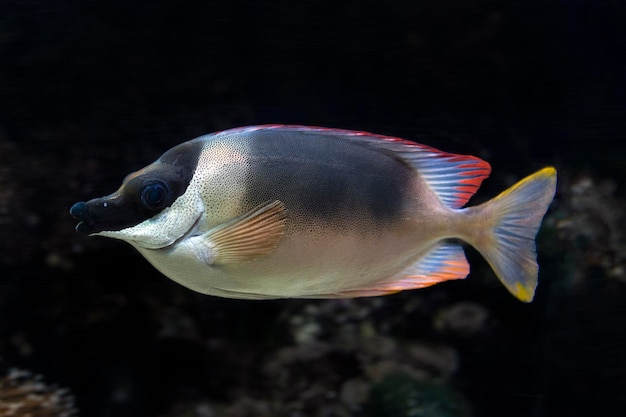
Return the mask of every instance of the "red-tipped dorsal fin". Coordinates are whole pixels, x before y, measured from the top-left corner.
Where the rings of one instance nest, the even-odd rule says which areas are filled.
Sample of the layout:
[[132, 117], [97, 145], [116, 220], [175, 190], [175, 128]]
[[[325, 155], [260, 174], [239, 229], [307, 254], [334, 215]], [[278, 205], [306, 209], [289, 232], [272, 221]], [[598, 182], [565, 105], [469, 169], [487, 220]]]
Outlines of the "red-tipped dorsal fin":
[[249, 126], [235, 129], [225, 132], [240, 131], [249, 131], [271, 129], [293, 130], [299, 133], [309, 133], [335, 136], [351, 140], [374, 149], [388, 152], [412, 166], [445, 206], [452, 208], [459, 208], [466, 204], [480, 186], [483, 180], [489, 176], [491, 168], [487, 162], [473, 156], [448, 153], [425, 145], [394, 137], [375, 134], [361, 131], [298, 125], [277, 125], [269, 125]]
[[420, 176], [445, 206], [452, 208], [459, 208], [466, 204], [470, 198], [474, 195], [484, 179], [488, 177], [491, 171], [490, 164], [479, 158], [473, 156], [448, 153], [428, 146], [397, 138], [369, 134], [362, 132], [356, 132], [360, 140], [369, 145], [390, 151], [416, 169]]
[[491, 169], [488, 163], [476, 157], [464, 155], [450, 154], [433, 149], [428, 155], [410, 155], [420, 175], [446, 207], [459, 208], [465, 205], [476, 192], [483, 180], [489, 176]]

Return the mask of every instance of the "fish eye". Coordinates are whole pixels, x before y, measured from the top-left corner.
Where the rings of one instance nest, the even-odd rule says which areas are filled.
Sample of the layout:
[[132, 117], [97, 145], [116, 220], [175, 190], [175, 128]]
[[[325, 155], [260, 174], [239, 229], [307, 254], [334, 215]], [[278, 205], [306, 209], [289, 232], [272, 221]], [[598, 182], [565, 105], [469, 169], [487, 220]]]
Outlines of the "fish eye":
[[139, 197], [141, 205], [145, 208], [152, 211], [160, 210], [166, 206], [169, 200], [169, 189], [167, 185], [160, 181], [153, 181], [148, 183], [147, 183], [141, 188]]

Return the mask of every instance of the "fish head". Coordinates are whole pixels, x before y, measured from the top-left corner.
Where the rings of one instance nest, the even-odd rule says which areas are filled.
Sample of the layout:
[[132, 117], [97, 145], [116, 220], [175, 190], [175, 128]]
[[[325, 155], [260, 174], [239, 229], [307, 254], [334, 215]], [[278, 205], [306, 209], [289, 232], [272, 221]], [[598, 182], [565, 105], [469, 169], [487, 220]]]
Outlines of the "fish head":
[[201, 201], [188, 186], [194, 174], [198, 150], [193, 142], [188, 142], [171, 149], [150, 165], [126, 176], [118, 190], [109, 195], [84, 202], [78, 202], [71, 207], [70, 214], [80, 222], [75, 226], [78, 232], [92, 236], [103, 236], [127, 241], [134, 246], [150, 249], [157, 249], [169, 246], [193, 229], [202, 215]]

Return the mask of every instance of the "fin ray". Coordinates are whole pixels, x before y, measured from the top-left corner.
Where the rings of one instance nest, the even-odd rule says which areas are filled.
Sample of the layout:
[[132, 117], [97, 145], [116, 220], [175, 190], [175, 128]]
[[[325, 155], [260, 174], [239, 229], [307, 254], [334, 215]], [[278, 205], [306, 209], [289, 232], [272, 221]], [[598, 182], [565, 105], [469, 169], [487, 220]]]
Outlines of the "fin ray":
[[285, 204], [278, 200], [273, 202], [265, 203], [227, 223], [218, 226], [206, 233], [204, 237], [215, 250], [214, 263], [230, 263], [251, 261], [272, 253], [285, 232], [286, 214]]
[[466, 259], [463, 248], [459, 244], [451, 242], [441, 242], [431, 249], [428, 253], [406, 269], [384, 281], [367, 288], [347, 290], [333, 295], [324, 294], [321, 298], [342, 298], [365, 297], [392, 294], [400, 291], [427, 287], [444, 281], [465, 278], [469, 272], [469, 265]]
[[358, 137], [359, 142], [371, 147], [391, 152], [414, 168], [432, 190], [439, 198], [444, 205], [451, 208], [459, 208], [466, 204], [479, 188], [483, 180], [490, 175], [491, 168], [488, 162], [474, 156], [449, 153], [421, 144], [397, 138], [358, 132], [354, 136]]
[[470, 242], [483, 256], [487, 260], [499, 279], [512, 294], [522, 301], [527, 302], [532, 301], [538, 281], [538, 269], [535, 238], [539, 230], [543, 218], [554, 196], [556, 189], [556, 170], [551, 167], [547, 167], [523, 179], [491, 200], [478, 207], [494, 218], [494, 225], [488, 234], [487, 238], [481, 239], [475, 244]]
[[451, 242], [441, 242], [417, 262], [395, 276], [398, 280], [389, 282], [401, 290], [427, 287], [443, 281], [465, 278], [469, 272], [469, 265], [466, 259], [463, 248], [457, 243]]

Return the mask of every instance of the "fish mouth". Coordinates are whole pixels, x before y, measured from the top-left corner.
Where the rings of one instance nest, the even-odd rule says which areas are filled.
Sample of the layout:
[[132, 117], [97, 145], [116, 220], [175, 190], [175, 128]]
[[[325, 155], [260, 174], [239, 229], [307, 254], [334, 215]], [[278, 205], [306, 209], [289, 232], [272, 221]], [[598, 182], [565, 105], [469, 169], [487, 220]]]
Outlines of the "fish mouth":
[[87, 203], [83, 202], [76, 202], [70, 209], [70, 215], [79, 221], [75, 227], [76, 231], [82, 234], [90, 234], [94, 232], [96, 225], [89, 213], [88, 207]]
[[77, 232], [87, 235], [92, 235], [107, 231], [119, 231], [136, 225], [159, 213], [157, 212], [148, 212], [137, 208], [131, 201], [127, 201], [118, 191], [110, 195], [86, 201], [78, 202], [71, 206], [69, 214], [79, 221], [75, 228]]

